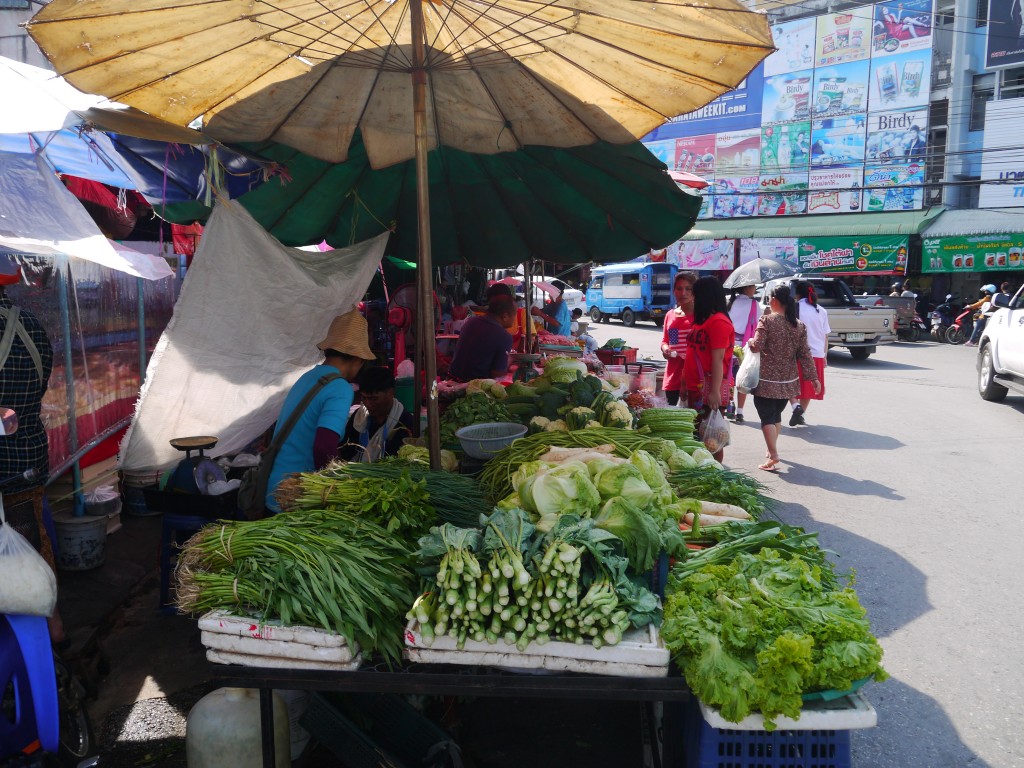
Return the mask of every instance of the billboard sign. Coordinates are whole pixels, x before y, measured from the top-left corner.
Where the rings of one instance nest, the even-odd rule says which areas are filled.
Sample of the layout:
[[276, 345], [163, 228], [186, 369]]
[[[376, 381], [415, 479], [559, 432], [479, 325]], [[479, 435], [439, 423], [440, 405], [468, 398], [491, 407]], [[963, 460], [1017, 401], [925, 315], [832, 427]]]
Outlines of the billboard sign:
[[847, 165], [862, 165], [864, 160], [866, 115], [856, 115], [847, 117], [829, 118], [812, 122], [811, 168], [826, 168]]
[[718, 133], [716, 141], [716, 176], [732, 176], [757, 174], [760, 166], [760, 150], [761, 132], [759, 128], [722, 133]]
[[709, 134], [675, 139], [675, 162], [669, 166], [678, 171], [692, 173], [709, 180], [713, 178], [715, 171], [715, 162], [716, 138], [714, 134]]
[[811, 112], [810, 102], [813, 79], [813, 70], [807, 70], [778, 75], [765, 79], [762, 103], [762, 125], [765, 126], [809, 119]]
[[760, 170], [762, 175], [770, 174], [788, 173], [795, 170], [808, 168], [811, 142], [811, 128], [809, 120], [800, 122], [764, 127], [761, 132], [760, 157]]
[[820, 67], [867, 59], [870, 54], [872, 23], [870, 12], [866, 13], [864, 8], [857, 8], [850, 12], [837, 14], [826, 14], [817, 18], [816, 33], [815, 65]]
[[786, 191], [764, 192], [758, 196], [757, 216], [765, 216], [799, 215], [806, 213], [807, 199], [807, 191]]
[[676, 265], [681, 269], [701, 271], [728, 271], [734, 268], [735, 241], [731, 239], [722, 240], [678, 241], [668, 248], [667, 261]]
[[928, 109], [917, 109], [898, 112], [872, 113], [868, 117], [867, 140], [865, 152], [865, 161], [872, 166], [891, 163], [924, 162], [927, 151], [927, 131]]
[[932, 0], [901, 0], [897, 2], [889, 2], [879, 3], [874, 6], [874, 23], [872, 45], [872, 57], [876, 58], [898, 53], [931, 48], [932, 20]]
[[812, 69], [814, 61], [816, 18], [812, 17], [776, 24], [771, 27], [773, 40], [777, 50], [764, 60], [764, 73], [766, 77], [786, 73]]
[[989, 9], [986, 46], [986, 68], [992, 69], [1018, 66], [1024, 63], [1024, 18], [1019, 0], [989, 0]]
[[869, 103], [871, 111], [875, 112], [908, 108], [927, 105], [929, 98], [931, 62], [931, 51], [927, 50], [919, 51], [873, 59], [871, 63], [871, 75], [869, 83]]
[[908, 252], [908, 236], [839, 237], [800, 238], [797, 256], [801, 272], [853, 274], [897, 274], [905, 272]]
[[740, 216], [746, 217], [756, 215], [758, 201], [757, 194], [759, 183], [759, 175], [751, 175], [728, 178], [718, 177], [715, 182], [714, 189], [713, 214], [714, 218], [730, 218]]
[[811, 101], [811, 118], [820, 118], [845, 115], [865, 112], [868, 106], [867, 96], [870, 63], [867, 59], [842, 65], [815, 69]]
[[644, 141], [755, 128], [761, 125], [761, 109], [764, 80], [762, 63], [757, 66], [737, 88], [717, 98], [701, 108], [685, 115], [674, 117], [647, 136]]
[[767, 257], [796, 262], [797, 258], [798, 238], [749, 238], [740, 240], [740, 265], [744, 264], [757, 258]]
[[863, 170], [859, 167], [812, 169], [809, 173], [807, 210], [809, 214], [858, 212], [862, 207]]
[[995, 101], [987, 103], [986, 126], [984, 138], [980, 175], [981, 179], [979, 204], [981, 208], [1024, 206], [1024, 156], [1021, 152], [1021, 129], [1019, 121], [1020, 101], [1013, 99], [1003, 101]]
[[960, 237], [926, 238], [922, 239], [922, 272], [979, 272], [1017, 270], [1024, 270], [1024, 235], [1018, 234], [1004, 235], [995, 235]]
[[924, 165], [917, 163], [880, 166], [866, 168], [864, 181], [866, 189], [864, 207], [868, 212], [881, 211], [902, 211], [919, 209], [922, 205], [923, 197]]

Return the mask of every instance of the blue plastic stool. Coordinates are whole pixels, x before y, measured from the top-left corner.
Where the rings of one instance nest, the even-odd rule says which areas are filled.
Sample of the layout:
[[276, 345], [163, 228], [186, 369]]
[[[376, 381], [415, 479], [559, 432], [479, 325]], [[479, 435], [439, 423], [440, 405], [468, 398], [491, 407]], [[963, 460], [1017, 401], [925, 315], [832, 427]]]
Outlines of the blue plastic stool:
[[0, 692], [13, 685], [15, 706], [12, 721], [0, 713], [0, 758], [23, 751], [30, 753], [37, 739], [43, 750], [56, 753], [59, 747], [59, 719], [55, 671], [46, 617], [17, 615], [0, 615]]

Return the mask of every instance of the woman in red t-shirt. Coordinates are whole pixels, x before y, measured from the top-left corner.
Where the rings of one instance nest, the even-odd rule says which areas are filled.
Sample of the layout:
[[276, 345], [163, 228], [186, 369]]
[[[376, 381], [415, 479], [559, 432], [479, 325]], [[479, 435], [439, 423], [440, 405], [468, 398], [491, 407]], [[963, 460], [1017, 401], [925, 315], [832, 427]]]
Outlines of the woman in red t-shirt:
[[663, 355], [667, 361], [662, 388], [670, 407], [679, 404], [681, 390], [683, 390], [683, 365], [693, 317], [693, 286], [698, 276], [692, 272], [684, 271], [677, 273], [674, 280], [673, 291], [677, 306], [666, 314], [661, 349]]
[[[684, 365], [684, 380], [689, 406], [698, 411], [698, 426], [715, 408], [723, 413], [728, 402], [731, 382], [731, 363], [735, 333], [733, 324], [729, 316], [725, 292], [719, 280], [711, 275], [700, 278], [694, 285], [694, 315]], [[721, 462], [724, 451], [720, 450], [713, 455]]]

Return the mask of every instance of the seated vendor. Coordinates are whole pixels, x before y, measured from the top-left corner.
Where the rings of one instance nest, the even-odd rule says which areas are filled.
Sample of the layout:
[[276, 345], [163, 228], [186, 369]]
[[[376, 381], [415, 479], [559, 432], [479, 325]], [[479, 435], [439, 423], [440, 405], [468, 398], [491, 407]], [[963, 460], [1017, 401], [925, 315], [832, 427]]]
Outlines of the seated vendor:
[[395, 379], [387, 367], [370, 367], [363, 370], [359, 378], [359, 391], [362, 403], [349, 418], [344, 436], [338, 450], [338, 457], [350, 461], [373, 462], [385, 457], [396, 455], [405, 438], [414, 437], [414, 418], [395, 397]]
[[[268, 510], [275, 514], [281, 510], [274, 495], [278, 485], [286, 475], [320, 470], [334, 458], [353, 399], [353, 390], [349, 382], [355, 380], [364, 362], [376, 359], [369, 347], [367, 322], [358, 310], [354, 309], [333, 319], [325, 339], [316, 346], [324, 353], [325, 360], [300, 376], [287, 395], [278, 418], [275, 434], [279, 431], [313, 388], [318, 387], [318, 391], [301, 412], [275, 458], [270, 475], [265, 505]], [[322, 386], [319, 381], [327, 375], [337, 376]]]
[[599, 346], [598, 342], [588, 333], [585, 330], [581, 332], [580, 320], [583, 316], [583, 312], [581, 308], [575, 308], [572, 312], [571, 332], [572, 336], [584, 342], [584, 354], [594, 354]]
[[450, 376], [454, 379], [466, 382], [479, 378], [499, 378], [508, 371], [509, 355], [514, 340], [508, 330], [515, 323], [516, 307], [509, 295], [496, 295], [490, 299], [486, 314], [469, 318], [461, 331], [449, 369]]
[[569, 336], [571, 331], [571, 321], [570, 312], [563, 298], [562, 293], [568, 286], [563, 281], [555, 280], [551, 283], [559, 292], [552, 295], [552, 301], [542, 310], [536, 306], [531, 309], [532, 314], [542, 320], [547, 331], [553, 334], [564, 336]]

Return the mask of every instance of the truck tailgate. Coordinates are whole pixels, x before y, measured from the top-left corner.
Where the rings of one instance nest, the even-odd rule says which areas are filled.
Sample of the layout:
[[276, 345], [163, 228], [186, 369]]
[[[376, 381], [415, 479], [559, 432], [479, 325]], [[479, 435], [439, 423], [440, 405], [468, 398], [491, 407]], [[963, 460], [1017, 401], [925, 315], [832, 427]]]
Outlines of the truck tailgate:
[[895, 332], [896, 326], [896, 314], [894, 309], [889, 307], [861, 307], [828, 307], [829, 322], [832, 330], [828, 340], [831, 345], [854, 346], [860, 345], [871, 346], [881, 343], [890, 343], [896, 340]]

